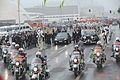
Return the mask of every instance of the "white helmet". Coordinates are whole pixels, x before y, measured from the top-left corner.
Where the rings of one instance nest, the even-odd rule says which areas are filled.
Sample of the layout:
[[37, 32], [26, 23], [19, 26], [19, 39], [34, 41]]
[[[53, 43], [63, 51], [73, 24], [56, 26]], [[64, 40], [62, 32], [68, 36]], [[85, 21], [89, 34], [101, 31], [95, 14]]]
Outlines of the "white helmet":
[[41, 55], [43, 53], [39, 52], [36, 52], [36, 55]]
[[74, 48], [78, 48], [80, 46], [76, 45], [75, 46]]
[[19, 48], [19, 52], [20, 51], [24, 52], [24, 49], [23, 48]]
[[116, 37], [116, 41], [120, 41], [119, 37]]
[[12, 45], [15, 45], [17, 43], [13, 42], [12, 41]]
[[101, 44], [101, 41], [98, 41], [97, 44]]
[[15, 44], [15, 47], [19, 47], [19, 44]]

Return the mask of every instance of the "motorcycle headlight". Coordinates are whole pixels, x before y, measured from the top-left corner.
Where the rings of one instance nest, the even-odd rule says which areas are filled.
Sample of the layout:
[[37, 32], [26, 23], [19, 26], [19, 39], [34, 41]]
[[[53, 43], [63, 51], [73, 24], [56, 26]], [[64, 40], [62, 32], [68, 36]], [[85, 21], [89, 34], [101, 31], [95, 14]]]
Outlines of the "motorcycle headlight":
[[73, 68], [76, 68], [77, 66], [78, 65], [73, 65]]
[[85, 39], [86, 39], [86, 36], [82, 37]]
[[97, 53], [97, 56], [100, 56], [100, 53]]
[[63, 40], [68, 40], [66, 38]]
[[10, 54], [13, 54], [11, 51]]
[[115, 55], [119, 55], [119, 53], [115, 53]]
[[74, 59], [75, 64], [77, 61], [77, 59]]
[[7, 51], [2, 51], [5, 53], [7, 53]]
[[55, 41], [57, 40], [56, 38]]
[[115, 51], [119, 51], [118, 47], [117, 49], [116, 47]]
[[20, 63], [18, 62], [16, 62], [16, 66], [19, 66]]
[[36, 72], [38, 69], [35, 67], [33, 70]]

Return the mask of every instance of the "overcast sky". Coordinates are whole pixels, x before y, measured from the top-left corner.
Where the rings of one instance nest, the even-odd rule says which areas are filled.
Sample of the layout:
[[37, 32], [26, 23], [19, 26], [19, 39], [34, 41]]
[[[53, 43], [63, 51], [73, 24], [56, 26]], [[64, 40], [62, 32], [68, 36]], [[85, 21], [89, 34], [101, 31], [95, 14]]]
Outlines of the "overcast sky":
[[[65, 0], [65, 5], [73, 5], [73, 4], [77, 5], [78, 2], [80, 6], [80, 7], [84, 7], [95, 6], [101, 6], [108, 10], [114, 10], [118, 8], [119, 6], [120, 8], [120, 0]], [[28, 7], [38, 6], [42, 6], [42, 4], [43, 0], [21, 0], [21, 6], [25, 8]], [[63, 0], [48, 0], [48, 2], [46, 6], [59, 6], [62, 1]], [[18, 0], [12, 0], [10, 1], [14, 1], [14, 2]]]

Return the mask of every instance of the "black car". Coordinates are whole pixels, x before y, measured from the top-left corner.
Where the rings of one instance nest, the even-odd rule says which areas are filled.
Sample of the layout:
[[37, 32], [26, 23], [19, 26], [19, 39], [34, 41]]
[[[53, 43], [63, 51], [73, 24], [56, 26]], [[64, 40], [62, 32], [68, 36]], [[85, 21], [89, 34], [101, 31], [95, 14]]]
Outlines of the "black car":
[[82, 39], [82, 40], [84, 43], [85, 44], [90, 44], [95, 43], [96, 44], [99, 40], [99, 38], [96, 31], [94, 30], [96, 29], [85, 29], [81, 31]]
[[69, 33], [65, 32], [61, 32], [57, 34], [54, 40], [54, 43], [55, 45], [61, 43], [67, 44], [71, 43], [71, 37]]

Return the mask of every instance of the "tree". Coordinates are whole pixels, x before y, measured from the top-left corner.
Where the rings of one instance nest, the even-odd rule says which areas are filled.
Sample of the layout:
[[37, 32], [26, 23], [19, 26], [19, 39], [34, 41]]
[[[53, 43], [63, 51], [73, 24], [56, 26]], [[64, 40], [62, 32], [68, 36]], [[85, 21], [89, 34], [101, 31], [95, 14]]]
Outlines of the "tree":
[[120, 13], [120, 8], [118, 8], [118, 13]]

